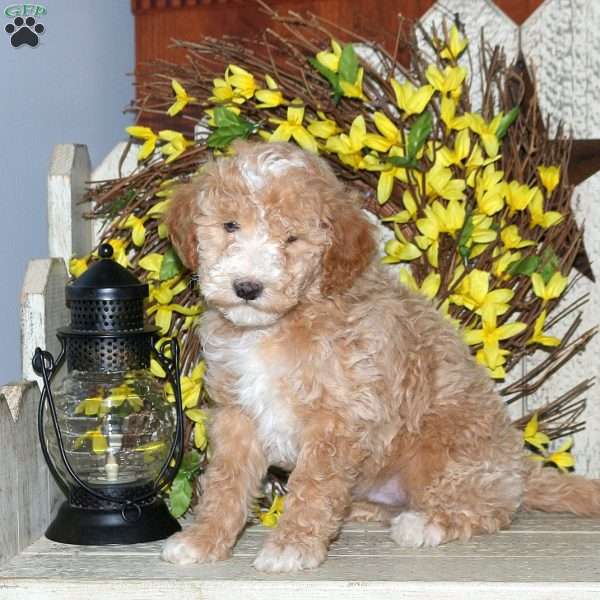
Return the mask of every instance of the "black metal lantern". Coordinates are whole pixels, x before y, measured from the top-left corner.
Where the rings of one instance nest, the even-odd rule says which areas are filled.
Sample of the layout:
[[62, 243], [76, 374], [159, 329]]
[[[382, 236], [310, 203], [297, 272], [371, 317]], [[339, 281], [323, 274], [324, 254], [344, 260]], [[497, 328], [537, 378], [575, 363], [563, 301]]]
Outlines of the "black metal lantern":
[[[38, 414], [38, 428], [43, 454], [53, 476], [67, 497], [46, 533], [47, 538], [58, 542], [87, 545], [124, 544], [164, 539], [181, 528], [158, 495], [173, 479], [179, 468], [183, 452], [183, 412], [181, 399], [178, 344], [174, 339], [166, 342], [156, 351], [157, 328], [144, 325], [143, 301], [148, 295], [148, 286], [111, 259], [114, 249], [107, 243], [99, 248], [100, 260], [66, 288], [67, 304], [71, 311], [71, 325], [57, 330], [62, 349], [56, 361], [50, 353], [37, 348], [33, 360], [34, 371], [44, 379]], [[175, 392], [175, 406], [169, 403], [161, 385], [150, 372], [150, 358], [154, 352]], [[68, 373], [56, 390], [51, 391], [51, 380], [66, 357]]]

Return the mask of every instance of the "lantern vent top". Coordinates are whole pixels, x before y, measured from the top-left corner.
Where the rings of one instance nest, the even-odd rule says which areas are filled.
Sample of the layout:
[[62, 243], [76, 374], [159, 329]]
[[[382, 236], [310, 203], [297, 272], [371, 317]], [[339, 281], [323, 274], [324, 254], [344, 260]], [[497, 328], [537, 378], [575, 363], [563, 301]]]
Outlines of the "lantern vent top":
[[142, 299], [148, 296], [148, 285], [139, 281], [132, 273], [112, 259], [113, 249], [110, 244], [101, 244], [98, 253], [101, 259], [88, 268], [83, 274], [66, 287], [66, 298], [68, 303], [74, 300], [123, 300]]

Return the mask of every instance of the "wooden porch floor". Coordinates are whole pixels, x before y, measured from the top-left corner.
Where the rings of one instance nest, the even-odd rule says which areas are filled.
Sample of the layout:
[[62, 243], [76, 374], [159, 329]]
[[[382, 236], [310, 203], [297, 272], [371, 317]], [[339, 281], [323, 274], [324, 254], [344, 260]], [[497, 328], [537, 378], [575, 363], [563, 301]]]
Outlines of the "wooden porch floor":
[[492, 536], [478, 537], [467, 543], [454, 543], [434, 549], [406, 550], [395, 545], [385, 528], [369, 524], [349, 524], [331, 548], [328, 561], [321, 568], [292, 575], [266, 575], [255, 571], [251, 565], [267, 531], [260, 527], [249, 527], [238, 544], [232, 560], [212, 565], [176, 566], [160, 561], [159, 554], [162, 542], [126, 546], [94, 547], [60, 545], [42, 538], [0, 569], [0, 599], [5, 600], [121, 599], [134, 600], [174, 599], [179, 600], [290, 600], [398, 598], [435, 600], [464, 599], [595, 599], [600, 599], [600, 520], [578, 519], [570, 515], [520, 514], [511, 529]]

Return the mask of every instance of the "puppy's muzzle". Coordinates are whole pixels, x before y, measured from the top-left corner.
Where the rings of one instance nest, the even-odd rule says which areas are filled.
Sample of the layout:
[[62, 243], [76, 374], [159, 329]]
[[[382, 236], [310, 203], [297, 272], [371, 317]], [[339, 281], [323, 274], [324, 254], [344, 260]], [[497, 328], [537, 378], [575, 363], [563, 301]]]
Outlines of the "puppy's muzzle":
[[257, 298], [262, 294], [263, 288], [262, 283], [256, 281], [250, 280], [236, 280], [233, 284], [234, 291], [238, 297], [247, 300], [253, 300]]

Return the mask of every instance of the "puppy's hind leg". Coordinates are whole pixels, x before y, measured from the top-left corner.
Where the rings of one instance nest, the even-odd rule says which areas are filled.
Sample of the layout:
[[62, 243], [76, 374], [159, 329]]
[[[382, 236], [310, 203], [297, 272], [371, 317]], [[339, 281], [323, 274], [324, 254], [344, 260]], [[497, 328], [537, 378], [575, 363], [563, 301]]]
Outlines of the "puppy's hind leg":
[[455, 465], [430, 485], [417, 498], [411, 499], [411, 509], [393, 518], [391, 524], [391, 536], [400, 545], [410, 547], [434, 546], [458, 539], [464, 541], [469, 539], [474, 535], [484, 533], [493, 533], [509, 525], [515, 512], [518, 508], [523, 491], [523, 475], [519, 470], [515, 471], [480, 464], [467, 467]]
[[187, 564], [197, 562], [211, 562], [227, 558], [247, 520], [250, 502], [256, 494], [267, 467], [263, 449], [258, 440], [254, 423], [235, 406], [215, 410], [210, 433], [213, 455], [202, 481], [203, 491], [197, 511], [198, 515], [195, 523], [168, 539], [162, 553], [162, 558], [170, 563]]

